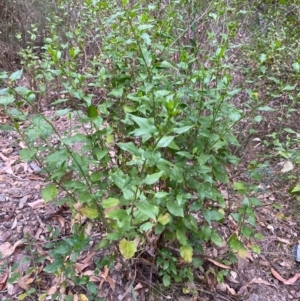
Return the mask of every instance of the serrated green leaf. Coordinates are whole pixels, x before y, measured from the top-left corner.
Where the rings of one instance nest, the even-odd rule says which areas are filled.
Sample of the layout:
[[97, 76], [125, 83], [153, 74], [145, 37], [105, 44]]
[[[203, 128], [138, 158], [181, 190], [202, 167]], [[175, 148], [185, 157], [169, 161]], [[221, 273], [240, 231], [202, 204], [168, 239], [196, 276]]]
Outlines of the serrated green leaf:
[[281, 91], [291, 91], [295, 89], [297, 85], [291, 86], [292, 85], [288, 85], [284, 87]]
[[6, 106], [14, 102], [15, 101], [15, 97], [12, 95], [3, 95], [5, 96], [0, 96], [0, 104]]
[[167, 204], [167, 208], [170, 213], [174, 216], [177, 216], [184, 217], [184, 214], [183, 207], [179, 205], [176, 201], [169, 201]]
[[151, 222], [148, 222], [144, 223], [140, 226], [139, 230], [144, 232], [148, 231], [154, 227], [154, 223], [153, 225]]
[[96, 249], [99, 250], [104, 248], [109, 245], [109, 240], [105, 238], [104, 238], [102, 239], [101, 239], [97, 245]]
[[24, 162], [28, 162], [37, 152], [37, 149], [26, 149], [28, 148], [20, 150], [19, 154], [21, 158]]
[[291, 193], [299, 192], [300, 190], [300, 184], [297, 184], [291, 191]]
[[186, 232], [180, 229], [177, 229], [176, 232], [176, 236], [178, 240], [181, 244], [181, 245], [185, 246], [187, 243], [187, 241]]
[[121, 253], [125, 259], [129, 259], [132, 258], [137, 250], [137, 247], [135, 242], [133, 241], [128, 241], [124, 238], [120, 241], [119, 246], [119, 248]]
[[175, 137], [173, 136], [165, 136], [161, 138], [158, 142], [156, 146], [158, 148], [168, 147], [171, 142], [172, 142]]
[[180, 255], [185, 261], [189, 263], [192, 262], [193, 258], [193, 248], [189, 245], [185, 245], [180, 248]]
[[233, 184], [233, 188], [234, 190], [243, 191], [245, 190], [245, 186], [243, 182], [234, 182]]
[[128, 213], [125, 210], [121, 209], [117, 209], [112, 211], [111, 211], [106, 214], [106, 215], [108, 218], [112, 218], [112, 219], [120, 221], [128, 219], [129, 217]]
[[189, 152], [185, 151], [178, 151], [180, 152], [176, 152], [176, 155], [188, 158], [188, 159], [192, 159], [193, 157]]
[[21, 79], [23, 71], [23, 69], [19, 70], [18, 70], [12, 73], [9, 78], [12, 82], [13, 81]]
[[207, 241], [211, 238], [211, 227], [207, 225], [203, 225], [201, 228], [201, 237], [203, 237], [204, 241], [208, 242]]
[[232, 216], [235, 221], [240, 222], [241, 221], [241, 217], [239, 213], [231, 213], [230, 215]]
[[158, 219], [157, 220], [160, 224], [165, 225], [169, 223], [170, 221], [170, 217], [169, 213], [165, 213], [164, 215], [159, 215]]
[[124, 105], [123, 108], [124, 112], [127, 113], [131, 113], [136, 111], [137, 109], [135, 107], [129, 106]]
[[101, 204], [104, 209], [105, 207], [105, 209], [114, 207], [120, 203], [119, 199], [113, 198], [109, 198], [102, 200]]
[[165, 287], [166, 287], [170, 286], [171, 282], [171, 279], [169, 275], [167, 274], [166, 273], [163, 277], [163, 283]]
[[15, 129], [16, 128], [7, 124], [2, 124], [4, 125], [0, 125], [0, 131], [14, 131]]
[[127, 142], [129, 143], [117, 143], [117, 144], [121, 149], [130, 153], [136, 156], [139, 156], [139, 150], [136, 145], [132, 142]]
[[217, 234], [217, 232], [216, 231], [212, 231], [211, 236], [211, 241], [215, 244], [219, 246], [222, 246], [223, 245], [223, 241], [221, 236]]
[[225, 215], [220, 212], [216, 210], [205, 210], [203, 213], [203, 215], [206, 221], [210, 224], [212, 220], [213, 221], [219, 221], [223, 219]]
[[96, 219], [99, 215], [99, 214], [97, 210], [97, 209], [92, 208], [85, 206], [87, 207], [83, 207], [79, 209], [79, 211], [82, 215], [87, 217], [91, 219]]
[[244, 248], [244, 247], [243, 243], [239, 240], [236, 234], [232, 234], [228, 241], [228, 243], [229, 247], [234, 251], [238, 251], [240, 249]]
[[94, 118], [98, 116], [98, 111], [96, 107], [94, 105], [90, 105], [87, 110], [87, 114], [89, 118]]
[[261, 250], [259, 246], [257, 245], [252, 245], [251, 247], [253, 251], [257, 254], [260, 254], [261, 252]]
[[169, 195], [169, 193], [162, 191], [160, 191], [156, 193], [155, 194], [154, 196], [159, 199], [159, 198], [163, 198]]
[[254, 236], [255, 239], [261, 240], [265, 237], [260, 233], [256, 233]]
[[146, 215], [155, 221], [159, 211], [158, 207], [152, 204], [151, 204], [147, 201], [141, 201], [136, 204], [136, 205], [139, 210]]
[[64, 263], [63, 259], [62, 259], [58, 258], [60, 259], [55, 259], [55, 261], [54, 262], [47, 265], [43, 270], [47, 273], [51, 274], [55, 274], [59, 269], [61, 269], [62, 266], [64, 266]]
[[241, 231], [242, 234], [248, 239], [250, 239], [252, 235], [253, 231], [250, 227], [246, 226], [242, 226]]
[[41, 193], [44, 200], [46, 202], [50, 201], [54, 199], [58, 196], [59, 191], [58, 190], [54, 184], [48, 184], [42, 191]]
[[146, 177], [142, 182], [142, 183], [147, 185], [151, 185], [157, 182], [159, 179], [164, 173], [164, 171], [162, 171], [152, 174], [146, 176]]
[[178, 69], [170, 63], [166, 61], [162, 61], [159, 65], [160, 68], [171, 68]]
[[123, 87], [119, 87], [119, 88], [112, 89], [112, 91], [108, 93], [109, 96], [113, 96], [117, 98], [121, 98], [123, 94]]

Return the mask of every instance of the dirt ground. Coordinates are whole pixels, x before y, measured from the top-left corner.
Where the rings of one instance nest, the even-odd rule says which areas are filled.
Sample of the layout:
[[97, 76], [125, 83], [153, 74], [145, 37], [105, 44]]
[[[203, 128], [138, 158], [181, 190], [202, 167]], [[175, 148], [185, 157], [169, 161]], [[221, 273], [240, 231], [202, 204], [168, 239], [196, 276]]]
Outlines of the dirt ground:
[[[131, 266], [127, 266], [122, 260], [116, 259], [115, 264], [109, 268], [105, 266], [96, 273], [95, 263], [103, 258], [106, 254], [93, 248], [102, 234], [97, 225], [91, 223], [87, 234], [92, 237], [89, 249], [79, 257], [76, 268], [79, 275], [89, 275], [99, 290], [99, 296], [106, 300], [135, 300], [134, 294], [137, 300], [165, 300], [210, 301], [214, 300], [263, 301], [271, 301], [300, 300], [300, 276], [299, 265], [292, 256], [292, 247], [298, 243], [300, 233], [299, 210], [299, 203], [287, 193], [289, 182], [281, 172], [283, 163], [275, 160], [269, 166], [261, 186], [261, 191], [258, 197], [264, 205], [256, 210], [257, 231], [263, 235], [263, 239], [256, 241], [262, 251], [259, 255], [252, 252], [245, 258], [239, 258], [238, 262], [228, 267], [228, 273], [223, 284], [217, 284], [215, 273], [221, 269], [214, 259], [222, 253], [220, 249], [212, 247], [208, 248], [204, 261], [203, 267], [195, 272], [195, 282], [192, 287], [193, 294], [183, 294], [180, 286], [175, 284], [168, 290], [158, 291], [158, 283], [147, 281], [149, 269], [145, 263], [141, 269], [141, 262], [133, 261]], [[74, 218], [67, 206], [55, 206], [44, 202], [41, 196], [41, 191], [47, 180], [39, 174], [40, 168], [36, 162], [25, 163], [20, 160], [19, 154], [22, 144], [15, 134], [0, 131], [0, 251], [2, 255], [0, 262], [0, 300], [39, 300], [40, 294], [58, 291], [59, 280], [52, 275], [46, 273], [42, 270], [51, 260], [45, 247], [47, 242], [70, 236]], [[80, 298], [81, 289], [69, 281], [69, 291], [64, 294], [73, 294], [75, 300], [85, 300]], [[221, 225], [219, 230], [228, 238], [235, 230], [229, 223]], [[34, 287], [35, 293], [22, 299], [17, 297]], [[239, 196], [227, 194], [228, 202], [239, 202]], [[20, 278], [9, 282], [16, 269], [16, 264]], [[238, 173], [241, 180], [247, 180], [246, 170]], [[37, 254], [45, 258], [37, 264], [33, 261]], [[60, 233], [56, 238], [52, 230], [59, 229]], [[64, 120], [57, 120], [63, 131]], [[253, 149], [245, 149], [246, 152], [253, 154]], [[5, 116], [1, 116], [1, 122], [6, 123]], [[264, 149], [256, 148], [256, 152]]]

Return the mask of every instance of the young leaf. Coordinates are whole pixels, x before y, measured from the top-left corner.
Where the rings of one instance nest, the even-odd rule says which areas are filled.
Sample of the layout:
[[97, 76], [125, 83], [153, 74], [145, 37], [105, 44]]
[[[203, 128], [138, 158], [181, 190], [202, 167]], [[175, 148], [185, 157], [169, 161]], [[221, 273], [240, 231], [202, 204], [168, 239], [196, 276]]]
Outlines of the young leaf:
[[170, 217], [169, 213], [165, 213], [164, 215], [159, 215], [158, 219], [157, 220], [160, 224], [165, 225], [169, 223], [170, 221]]
[[59, 192], [55, 185], [53, 184], [50, 184], [46, 185], [44, 189], [43, 189], [41, 193], [44, 200], [46, 202], [50, 201], [56, 198]]
[[109, 198], [102, 200], [101, 204], [103, 208], [110, 208], [114, 207], [120, 203], [120, 201], [118, 199], [114, 198]]
[[120, 241], [119, 246], [119, 248], [121, 253], [125, 259], [129, 259], [132, 258], [137, 250], [137, 247], [134, 241], [128, 241], [124, 238]]
[[192, 262], [193, 256], [193, 248], [189, 245], [185, 245], [180, 248], [180, 255], [185, 261], [189, 263]]
[[79, 211], [82, 215], [87, 217], [91, 219], [96, 219], [99, 215], [98, 211], [96, 211], [98, 210], [93, 208], [87, 207], [83, 207], [79, 209]]

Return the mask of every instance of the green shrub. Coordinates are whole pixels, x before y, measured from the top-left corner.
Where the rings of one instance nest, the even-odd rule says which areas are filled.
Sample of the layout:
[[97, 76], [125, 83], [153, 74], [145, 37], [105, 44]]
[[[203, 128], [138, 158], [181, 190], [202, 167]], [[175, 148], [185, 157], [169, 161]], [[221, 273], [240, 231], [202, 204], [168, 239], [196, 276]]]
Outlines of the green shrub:
[[[228, 56], [236, 47], [231, 43], [235, 36], [237, 23], [226, 23], [227, 17], [234, 8], [219, 4], [208, 9], [201, 19], [202, 6], [187, 6], [188, 1], [174, 1], [159, 11], [158, 4], [141, 1], [131, 4], [124, 0], [117, 6], [107, 1], [90, 1], [82, 3], [79, 20], [62, 37], [59, 32], [63, 19], [57, 17], [50, 19], [48, 33], [40, 59], [29, 49], [21, 54], [27, 66], [26, 75], [30, 80], [32, 88], [17, 86], [22, 74], [21, 70], [12, 74], [1, 73], [1, 78], [8, 82], [8, 88], [0, 90], [0, 103], [11, 118], [13, 124], [2, 129], [15, 129], [28, 146], [19, 153], [25, 161], [35, 160], [43, 167], [42, 172], [48, 176], [49, 183], [42, 191], [43, 200], [56, 204], [68, 204], [73, 211], [103, 224], [105, 236], [98, 244], [98, 248], [105, 248], [115, 243], [123, 257], [128, 260], [136, 256], [150, 256], [160, 268], [163, 283], [167, 286], [174, 280], [180, 282], [193, 280], [192, 267], [202, 263], [194, 254], [203, 253], [203, 242], [223, 246], [224, 242], [216, 224], [226, 222], [230, 213], [239, 224], [239, 233], [230, 236], [227, 242], [233, 252], [245, 250], [243, 239], [250, 239], [254, 234], [255, 216], [253, 208], [261, 203], [253, 197], [245, 197], [234, 213], [230, 211], [219, 189], [220, 184], [228, 184], [227, 164], [237, 164], [238, 160], [229, 150], [239, 145], [233, 129], [240, 120], [262, 106], [251, 90], [251, 101], [245, 113], [233, 106], [234, 100], [241, 90], [233, 84], [234, 69]], [[50, 254], [55, 261], [44, 270], [56, 274], [63, 264], [67, 274], [75, 277], [69, 269], [79, 253], [88, 247], [88, 242], [79, 230], [74, 230], [74, 237], [57, 244]], [[197, 40], [198, 26], [202, 19], [215, 26], [216, 32], [207, 31], [202, 41]], [[55, 126], [55, 119], [65, 115], [71, 125], [63, 134]], [[233, 189], [243, 194], [250, 194], [254, 189], [241, 182], [236, 182]], [[42, 110], [51, 105], [56, 108], [54, 116], [46, 117]], [[31, 108], [32, 114], [29, 118], [21, 109], [25, 103]], [[185, 28], [184, 13], [192, 19], [190, 26]], [[19, 125], [24, 119], [29, 124], [25, 129]], [[200, 48], [203, 41], [210, 44], [205, 48]], [[222, 280], [224, 274], [220, 273], [217, 279]], [[66, 264], [65, 258], [73, 254]], [[53, 96], [49, 103], [50, 92]], [[55, 138], [59, 143], [53, 144]]]

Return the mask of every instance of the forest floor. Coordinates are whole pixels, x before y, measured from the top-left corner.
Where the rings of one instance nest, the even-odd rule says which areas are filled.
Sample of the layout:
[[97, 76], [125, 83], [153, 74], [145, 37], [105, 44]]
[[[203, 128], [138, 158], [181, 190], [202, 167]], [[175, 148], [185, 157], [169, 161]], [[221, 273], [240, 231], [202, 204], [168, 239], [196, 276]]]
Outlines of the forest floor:
[[[105, 254], [95, 248], [97, 242], [101, 237], [101, 227], [84, 220], [85, 234], [91, 237], [90, 246], [87, 251], [80, 255], [74, 267], [77, 275], [88, 275], [99, 290], [98, 296], [108, 301], [150, 300], [209, 301], [215, 300], [224, 301], [271, 301], [300, 300], [300, 275], [299, 266], [292, 256], [292, 248], [298, 241], [300, 233], [299, 202], [287, 192], [290, 187], [288, 174], [293, 173], [298, 178], [296, 169], [282, 174], [283, 162], [279, 159], [273, 159], [265, 170], [258, 171], [264, 174], [260, 192], [258, 197], [264, 205], [256, 209], [257, 232], [262, 234], [263, 238], [257, 242], [261, 250], [260, 255], [250, 252], [246, 258], [238, 258], [238, 262], [226, 268], [229, 272], [223, 284], [216, 284], [216, 273], [221, 269], [215, 260], [223, 251], [219, 248], [211, 247], [208, 253], [203, 257], [204, 265], [195, 272], [195, 281], [190, 290], [194, 294], [183, 294], [181, 285], [174, 284], [168, 289], [161, 289], [155, 277], [147, 280], [147, 276], [157, 273], [150, 263], [143, 263], [132, 260], [132, 266], [128, 266], [119, 257], [111, 264], [105, 265]], [[62, 282], [61, 275], [46, 274], [43, 269], [51, 260], [45, 244], [51, 241], [71, 237], [72, 227], [76, 220], [67, 206], [55, 206], [44, 202], [41, 196], [41, 191], [47, 180], [39, 174], [40, 168], [36, 162], [25, 163], [20, 160], [19, 151], [24, 147], [16, 135], [6, 132], [0, 132], [0, 254], [0, 300], [49, 300], [45, 297], [59, 291], [62, 294], [73, 295], [74, 300], [87, 301], [83, 298], [85, 290], [84, 285], [76, 285], [70, 280], [65, 288], [60, 287]], [[230, 173], [233, 180], [247, 181], [247, 172], [246, 167], [250, 160], [265, 150], [260, 146], [249, 144], [245, 150], [244, 161]], [[239, 195], [229, 193], [224, 189], [224, 194], [229, 202], [239, 202]], [[56, 120], [56, 126], [63, 131], [69, 124], [62, 118]], [[221, 225], [219, 231], [233, 233], [230, 223]], [[6, 117], [2, 114], [0, 118], [1, 123], [7, 122]], [[103, 263], [101, 268], [97, 262]], [[37, 263], [36, 258], [42, 258]], [[40, 299], [44, 293], [45, 299]]]

